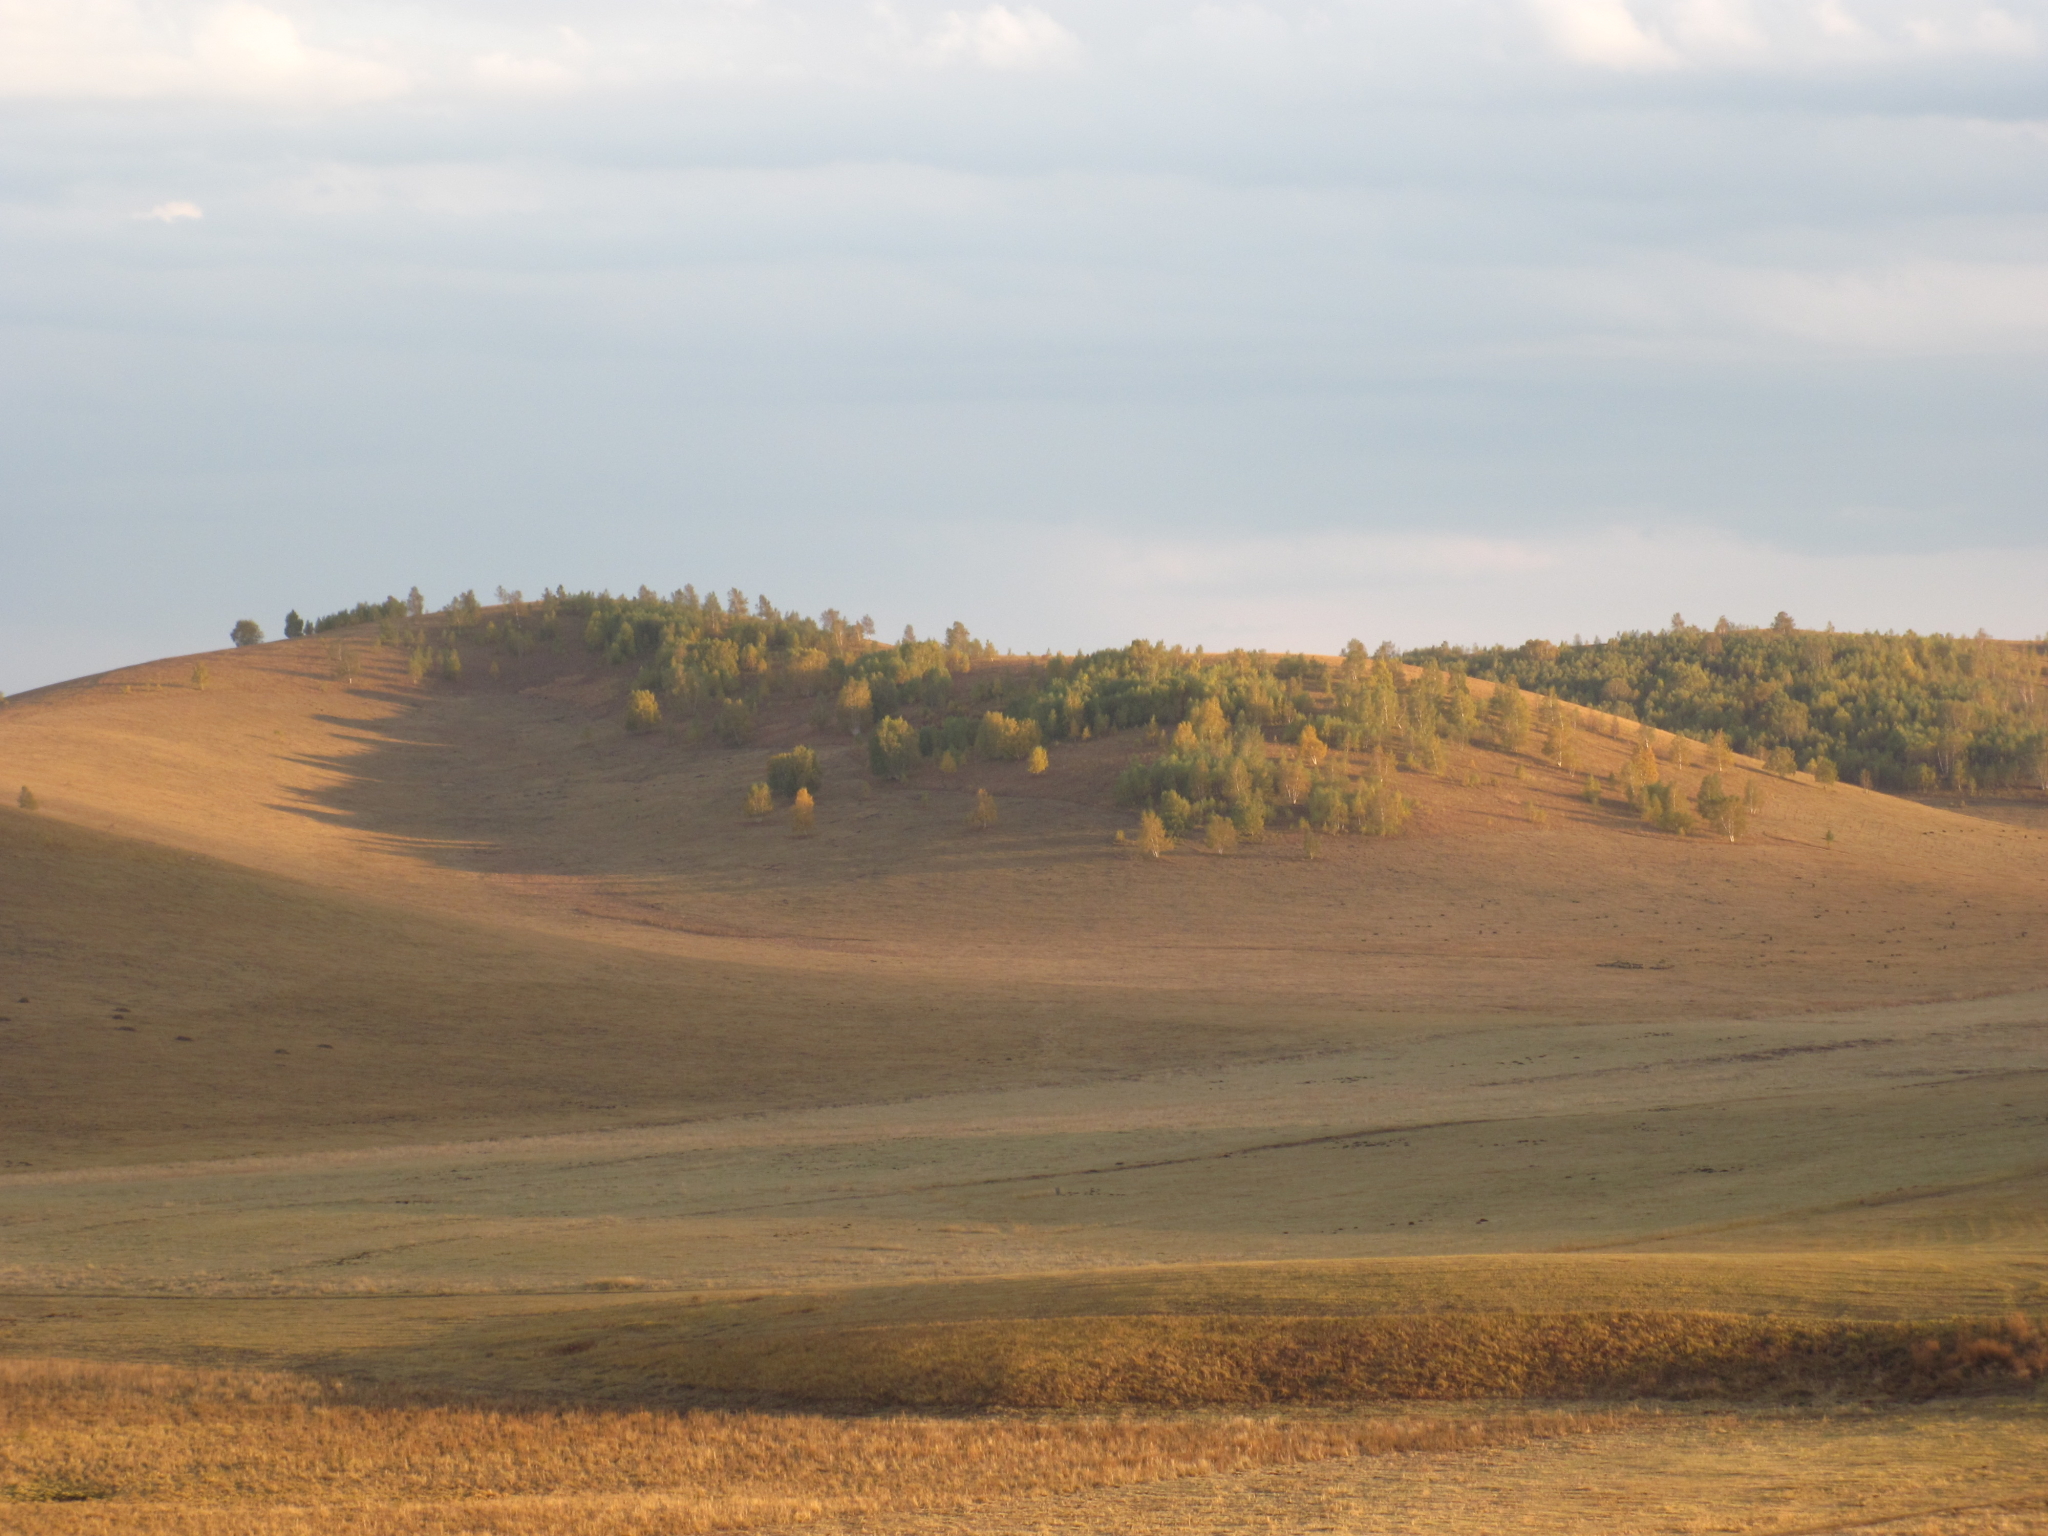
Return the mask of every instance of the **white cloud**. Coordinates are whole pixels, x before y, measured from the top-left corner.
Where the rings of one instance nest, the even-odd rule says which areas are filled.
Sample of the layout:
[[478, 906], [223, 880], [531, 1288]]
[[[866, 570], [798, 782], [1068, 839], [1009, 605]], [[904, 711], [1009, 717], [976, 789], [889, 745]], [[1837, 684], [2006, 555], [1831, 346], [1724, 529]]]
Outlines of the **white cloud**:
[[999, 71], [1028, 71], [1072, 66], [1083, 53], [1078, 39], [1044, 11], [1029, 5], [1016, 10], [998, 3], [972, 15], [949, 11], [936, 29], [915, 52], [919, 61], [934, 65], [973, 64]]
[[1670, 68], [1681, 61], [1674, 49], [1644, 29], [1623, 0], [1531, 0], [1531, 8], [1539, 25], [1557, 51], [1572, 62], [1613, 69]]
[[1754, 0], [1525, 0], [1527, 12], [1555, 53], [1573, 63], [1619, 71], [1715, 67], [1798, 68], [1898, 62], [1956, 56], [2032, 56], [2040, 50], [2034, 24], [1998, 5], [1962, 6], [1947, 0], [1806, 0], [1802, 3], [1757, 4]]
[[157, 9], [126, 0], [0, 0], [0, 98], [61, 99], [289, 99], [296, 103], [335, 104], [387, 98], [405, 88], [406, 75], [385, 62], [307, 43], [294, 19], [278, 10], [241, 0], [211, 6]]
[[197, 205], [189, 201], [167, 201], [135, 215], [136, 219], [155, 220], [168, 224], [186, 220], [196, 221], [204, 218], [203, 210]]

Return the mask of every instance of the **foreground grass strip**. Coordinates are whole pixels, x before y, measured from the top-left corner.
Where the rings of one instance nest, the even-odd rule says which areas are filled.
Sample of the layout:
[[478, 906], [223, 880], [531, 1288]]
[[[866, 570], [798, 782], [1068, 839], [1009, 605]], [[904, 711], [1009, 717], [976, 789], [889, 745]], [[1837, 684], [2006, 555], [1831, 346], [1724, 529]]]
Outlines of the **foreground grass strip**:
[[1292, 1422], [1243, 1418], [984, 1420], [622, 1410], [420, 1402], [287, 1375], [49, 1361], [0, 1362], [0, 1529], [178, 1536], [339, 1531], [375, 1536], [420, 1533], [681, 1533], [850, 1515], [957, 1509], [986, 1501], [1338, 1458], [1506, 1445], [1606, 1428], [1608, 1417], [1573, 1413], [1424, 1418], [1361, 1417]]
[[1912, 1401], [1938, 1396], [2025, 1388], [2048, 1371], [2048, 1335], [2031, 1318], [1902, 1322], [1777, 1318], [1689, 1312], [1616, 1312], [1562, 1315], [1484, 1314], [1342, 1318], [1094, 1317], [917, 1324], [658, 1342], [659, 1329], [631, 1328], [578, 1341], [577, 1368], [597, 1378], [630, 1358], [645, 1378], [661, 1377], [679, 1387], [812, 1401], [907, 1407], [1069, 1409], [1124, 1405], [1168, 1408], [1494, 1399], [1567, 1400], [1637, 1398], [1787, 1401], [1844, 1397]]

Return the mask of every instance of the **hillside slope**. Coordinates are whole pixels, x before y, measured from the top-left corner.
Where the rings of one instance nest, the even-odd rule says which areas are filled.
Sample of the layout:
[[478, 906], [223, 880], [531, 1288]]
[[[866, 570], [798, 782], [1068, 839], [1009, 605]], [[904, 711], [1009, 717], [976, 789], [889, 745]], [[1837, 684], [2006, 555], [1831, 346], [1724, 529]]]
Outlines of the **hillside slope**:
[[[1315, 860], [1284, 830], [1224, 858], [1186, 847], [1154, 862], [1116, 849], [1112, 780], [1143, 743], [1135, 731], [1057, 746], [1043, 777], [1004, 761], [871, 784], [854, 743], [810, 723], [806, 699], [770, 704], [755, 742], [737, 749], [621, 729], [622, 674], [574, 644], [473, 657], [465, 684], [409, 681], [402, 656], [363, 631], [206, 656], [203, 689], [185, 657], [42, 690], [0, 710], [0, 782], [31, 784], [43, 808], [0, 816], [5, 906], [9, 1001], [10, 1157], [98, 1159], [174, 1150], [620, 1123], [738, 1108], [1014, 1085], [1368, 1045], [1392, 1032], [1537, 1022], [1703, 1019], [1993, 995], [2048, 985], [2039, 933], [2048, 897], [2043, 832], [1849, 788], [1762, 775], [1767, 807], [1744, 842], [1660, 834], [1534, 757], [1460, 749], [1444, 775], [1400, 774], [1418, 812], [1404, 838], [1325, 837]], [[766, 753], [801, 739], [821, 746], [827, 775], [812, 839], [739, 815]], [[1632, 743], [1590, 734], [1586, 767], [1615, 771]], [[964, 811], [979, 786], [997, 795], [998, 826], [969, 832]]]

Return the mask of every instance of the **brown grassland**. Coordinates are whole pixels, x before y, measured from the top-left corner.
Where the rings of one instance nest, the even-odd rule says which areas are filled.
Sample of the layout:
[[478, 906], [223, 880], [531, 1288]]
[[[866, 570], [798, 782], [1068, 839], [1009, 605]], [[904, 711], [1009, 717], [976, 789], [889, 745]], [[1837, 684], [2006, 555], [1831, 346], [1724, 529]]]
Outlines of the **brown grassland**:
[[[1418, 810], [1403, 838], [1328, 837], [1311, 861], [1297, 835], [1138, 860], [1111, 840], [1135, 821], [1110, 795], [1137, 734], [1055, 745], [1045, 774], [1005, 761], [870, 783], [855, 743], [809, 724], [806, 700], [773, 703], [744, 749], [623, 728], [623, 678], [572, 643], [467, 659], [464, 683], [421, 682], [369, 633], [257, 647], [143, 665], [19, 697], [0, 716], [0, 1336], [0, 1530], [109, 1533], [878, 1531], [1991, 1532], [2048, 1531], [2048, 800], [1909, 800], [1736, 766], [1766, 805], [1742, 842], [1658, 834], [1535, 757], [1461, 748], [1444, 774], [1400, 774]], [[824, 759], [813, 837], [741, 812], [765, 754], [806, 740]], [[1633, 740], [1589, 733], [1588, 767], [1617, 769]], [[977, 790], [996, 796], [996, 826], [965, 826]]]

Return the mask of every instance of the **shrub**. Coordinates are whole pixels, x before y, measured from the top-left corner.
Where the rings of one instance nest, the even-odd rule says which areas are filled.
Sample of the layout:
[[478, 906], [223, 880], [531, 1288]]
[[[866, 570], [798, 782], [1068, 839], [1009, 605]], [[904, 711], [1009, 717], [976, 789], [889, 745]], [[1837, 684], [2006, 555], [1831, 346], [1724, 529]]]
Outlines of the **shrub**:
[[794, 796], [791, 812], [791, 834], [798, 836], [809, 836], [815, 832], [815, 811], [813, 797], [808, 789], [799, 788]]
[[915, 767], [918, 759], [918, 735], [916, 729], [900, 717], [891, 715], [879, 720], [870, 736], [868, 745], [871, 771], [876, 775], [901, 780]]
[[744, 804], [744, 812], [747, 817], [758, 820], [772, 813], [773, 807], [773, 798], [768, 783], [755, 783], [748, 788]]
[[1221, 815], [1213, 815], [1209, 818], [1205, 833], [1205, 844], [1211, 853], [1222, 855], [1232, 853], [1237, 846], [1238, 836], [1237, 829], [1229, 819]]
[[1027, 773], [1037, 775], [1045, 773], [1049, 767], [1049, 757], [1043, 745], [1037, 745], [1032, 748], [1027, 761]]
[[1405, 832], [1414, 808], [1412, 801], [1400, 792], [1390, 780], [1379, 779], [1363, 783], [1351, 798], [1351, 817], [1359, 831], [1368, 836], [1395, 837]]
[[457, 649], [451, 646], [444, 655], [441, 668], [443, 676], [451, 682], [459, 682], [462, 676], [463, 666], [461, 655]]
[[209, 679], [209, 672], [203, 663], [195, 663], [190, 675], [192, 686], [196, 689], [203, 691], [206, 687]]
[[1344, 790], [1336, 783], [1324, 782], [1314, 785], [1309, 794], [1307, 804], [1307, 821], [1319, 831], [1326, 833], [1342, 832], [1350, 821], [1350, 810]]
[[793, 799], [800, 791], [808, 791], [814, 794], [822, 788], [822, 774], [818, 757], [813, 749], [800, 744], [785, 752], [772, 755], [767, 760], [767, 788], [777, 797]]
[[755, 730], [755, 712], [743, 700], [727, 699], [722, 701], [714, 718], [713, 729], [718, 739], [726, 745], [736, 747], [744, 745], [752, 740]]
[[1032, 749], [1041, 745], [1041, 732], [1036, 720], [1014, 720], [999, 712], [992, 711], [985, 714], [975, 738], [975, 749], [983, 758], [995, 760], [1016, 760], [1028, 757]]
[[970, 830], [984, 830], [997, 824], [997, 809], [995, 799], [986, 789], [977, 789], [975, 803], [969, 814], [967, 823]]
[[626, 728], [633, 732], [643, 732], [657, 729], [662, 721], [658, 702], [654, 694], [647, 690], [634, 690], [628, 697], [625, 715]]
[[1677, 797], [1675, 785], [1669, 781], [1645, 786], [1642, 819], [1662, 830], [1682, 837], [1695, 826], [1694, 816]]
[[247, 647], [262, 643], [265, 634], [255, 620], [243, 618], [235, 622], [230, 632], [230, 638], [235, 647]]
[[38, 809], [39, 801], [28, 785], [23, 785], [20, 790], [17, 803], [20, 809], [26, 811], [34, 811]]
[[1585, 784], [1581, 793], [1582, 797], [1587, 804], [1597, 806], [1601, 799], [1601, 792], [1599, 782], [1595, 775], [1589, 773], [1586, 778]]
[[1187, 829], [1192, 808], [1190, 801], [1174, 790], [1169, 789], [1159, 798], [1159, 814], [1168, 835], [1178, 836]]
[[1150, 810], [1141, 813], [1139, 830], [1134, 846], [1138, 854], [1156, 859], [1172, 846], [1172, 841], [1160, 816]]

